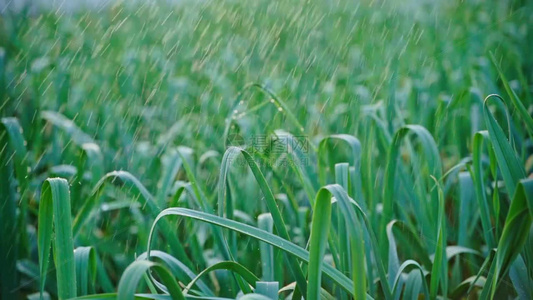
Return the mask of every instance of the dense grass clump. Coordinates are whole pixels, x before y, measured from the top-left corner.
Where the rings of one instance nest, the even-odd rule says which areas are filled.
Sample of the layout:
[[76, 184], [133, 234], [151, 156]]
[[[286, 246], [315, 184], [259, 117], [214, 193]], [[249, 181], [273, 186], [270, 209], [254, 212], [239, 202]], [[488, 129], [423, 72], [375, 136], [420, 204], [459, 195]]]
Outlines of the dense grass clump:
[[532, 160], [533, 5], [526, 1], [298, 1], [224, 1], [114, 3], [100, 9], [76, 11], [12, 12], [4, 10], [0, 22], [0, 298], [165, 299], [319, 299], [533, 299], [533, 201]]

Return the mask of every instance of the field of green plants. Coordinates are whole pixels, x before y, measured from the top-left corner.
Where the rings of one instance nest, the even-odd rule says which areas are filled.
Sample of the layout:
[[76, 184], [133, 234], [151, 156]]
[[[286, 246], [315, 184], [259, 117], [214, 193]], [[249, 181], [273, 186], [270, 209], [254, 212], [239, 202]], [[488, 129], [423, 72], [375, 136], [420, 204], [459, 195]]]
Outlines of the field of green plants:
[[113, 2], [105, 7], [65, 13], [61, 8], [41, 11], [1, 11], [0, 24], [0, 299], [448, 299], [533, 299], [533, 92], [533, 3], [529, 1], [497, 0], [431, 1], [265, 0], [198, 1]]

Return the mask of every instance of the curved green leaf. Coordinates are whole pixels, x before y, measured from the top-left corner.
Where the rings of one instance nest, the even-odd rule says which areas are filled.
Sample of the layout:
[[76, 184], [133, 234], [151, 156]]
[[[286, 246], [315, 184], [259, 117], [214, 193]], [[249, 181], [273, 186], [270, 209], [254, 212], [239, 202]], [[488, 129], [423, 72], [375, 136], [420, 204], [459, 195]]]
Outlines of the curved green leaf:
[[[162, 261], [169, 269], [175, 277], [182, 282], [187, 284], [193, 279], [198, 276], [192, 271], [184, 264], [169, 254], [161, 251], [155, 250], [150, 251], [150, 258], [156, 258]], [[209, 288], [200, 278], [196, 282], [196, 286], [205, 294], [209, 296], [214, 296], [213, 292]], [[148, 257], [147, 252], [143, 252], [136, 260], [147, 260]], [[160, 286], [161, 289], [164, 286]]]
[[[282, 238], [246, 224], [243, 224], [238, 222], [202, 212], [184, 208], [170, 208], [163, 210], [155, 220], [151, 229], [150, 236], [154, 235], [157, 227], [157, 223], [163, 218], [170, 215], [184, 216], [205, 222], [247, 235], [271, 245], [284, 251], [289, 254], [306, 262], [309, 262], [309, 253], [302, 248]], [[323, 267], [324, 273], [350, 294], [352, 294], [353, 282], [348, 278], [330, 265], [324, 264]], [[148, 245], [148, 257], [150, 254], [151, 245]]]
[[[13, 118], [1, 118], [0, 123], [0, 179], [2, 183], [0, 186], [0, 220], [2, 220], [2, 225], [0, 228], [0, 262], [4, 268], [4, 272], [0, 272], [0, 280], [1, 284], [0, 291], [2, 298], [11, 298], [16, 297], [17, 283], [16, 261], [21, 256], [26, 256], [29, 251], [27, 232], [26, 228], [28, 199], [28, 169], [26, 143], [23, 136], [22, 129], [17, 119]], [[15, 180], [16, 177], [18, 183], [20, 199], [16, 199], [17, 195]], [[16, 213], [17, 201], [20, 201], [20, 212], [18, 218]]]
[[74, 250], [74, 257], [76, 268], [76, 272], [77, 294], [81, 296], [87, 295], [89, 292], [94, 294], [94, 288], [97, 272], [97, 266], [96, 255], [95, 250], [91, 247], [79, 247]]
[[[223, 215], [226, 200], [227, 190], [227, 182], [229, 170], [231, 165], [239, 154], [243, 156], [254, 176], [262, 192], [276, 229], [281, 238], [290, 241], [290, 237], [287, 230], [286, 226], [278, 207], [273, 194], [257, 164], [249, 153], [243, 149], [238, 147], [229, 147], [225, 153], [222, 161], [218, 184], [218, 209], [219, 215]], [[307, 284], [302, 271], [297, 261], [291, 257], [287, 256], [291, 272], [295, 278], [299, 287], [303, 293], [304, 297]], [[226, 213], [229, 219], [233, 213], [232, 207], [234, 207], [232, 203], [228, 203]], [[232, 201], [231, 196], [228, 201]]]
[[[520, 180], [526, 177], [525, 171], [523, 165], [518, 158], [514, 150], [505, 135], [502, 129], [490, 111], [487, 103], [493, 96], [503, 101], [501, 97], [493, 94], [486, 97], [484, 103], [483, 110], [484, 116], [492, 146], [494, 150], [497, 162], [507, 189], [509, 195], [515, 195], [515, 190]], [[509, 116], [507, 121], [510, 122]]]
[[348, 231], [351, 246], [352, 266], [352, 273], [355, 278], [353, 289], [353, 295], [355, 299], [366, 299], [366, 271], [364, 242], [362, 226], [350, 202], [349, 197], [340, 185], [336, 184], [326, 186], [320, 189], [317, 194], [313, 211], [312, 225], [310, 241], [310, 256], [308, 274], [308, 298], [317, 300], [320, 294], [321, 281], [322, 263], [326, 248], [326, 244], [331, 220], [331, 197], [334, 196], [343, 213]]
[[490, 219], [490, 209], [485, 190], [486, 189], [484, 181], [483, 171], [481, 158], [483, 143], [485, 141], [490, 141], [488, 131], [480, 131], [474, 135], [472, 159], [472, 165], [473, 169], [470, 169], [475, 186], [476, 197], [480, 215], [483, 230], [483, 234], [488, 247], [492, 248], [496, 246], [496, 244], [492, 225]]
[[416, 269], [419, 273], [422, 280], [423, 291], [425, 299], [429, 299], [428, 287], [425, 279], [425, 272], [423, 268], [415, 261], [411, 260], [407, 260], [399, 266], [397, 273], [394, 277], [393, 284], [393, 292], [398, 295], [402, 292], [398, 290], [400, 281], [403, 272], [405, 272], [410, 269]]
[[39, 206], [38, 229], [38, 242], [40, 277], [40, 290], [42, 298], [44, 290], [48, 268], [50, 252], [50, 247], [53, 241], [54, 249], [54, 259], [57, 275], [57, 281], [58, 295], [59, 299], [67, 299], [76, 297], [76, 273], [74, 255], [69, 189], [67, 180], [60, 178], [49, 178], [43, 184], [41, 197]]
[[[150, 215], [155, 219], [162, 209], [156, 202], [154, 198], [138, 179], [128, 172], [124, 171], [112, 171], [101, 178], [93, 189], [90, 195], [74, 219], [73, 228], [74, 235], [76, 235], [91, 215], [91, 212], [98, 207], [98, 201], [106, 183], [121, 184], [128, 186], [133, 192], [142, 196], [138, 198], [142, 207], [146, 207]], [[161, 225], [163, 229], [162, 232], [169, 244], [173, 252], [177, 254], [179, 259], [183, 261], [188, 267], [192, 267], [193, 265], [175, 234], [173, 234], [169, 223], [165, 219]]]
[[140, 281], [149, 269], [155, 270], [168, 290], [172, 299], [177, 300], [185, 299], [181, 290], [178, 284], [168, 269], [161, 265], [147, 260], [137, 260], [128, 266], [124, 272], [118, 284], [118, 289], [117, 298], [121, 300], [131, 300], [135, 299], [135, 291]]
[[[507, 273], [513, 262], [522, 250], [528, 236], [533, 216], [533, 179], [526, 179], [520, 181], [516, 189], [505, 223], [502, 235], [498, 243], [498, 248], [494, 262], [493, 276], [491, 286], [491, 298], [494, 297], [498, 284], [502, 276]], [[531, 289], [529, 293], [533, 292]]]
[[193, 279], [190, 282], [182, 292], [187, 293], [196, 283], [202, 276], [212, 271], [217, 270], [228, 270], [238, 274], [250, 285], [255, 288], [256, 282], [260, 280], [251, 272], [243, 266], [238, 263], [231, 261], [222, 261], [210, 266], [201, 272]]
[[[383, 213], [381, 219], [381, 228], [380, 232], [381, 236], [380, 242], [385, 244], [386, 232], [386, 225], [392, 220], [393, 214], [396, 176], [395, 176], [399, 158], [401, 142], [408, 133], [412, 133], [417, 136], [423, 149], [424, 154], [429, 170], [429, 174], [437, 178], [442, 178], [442, 168], [439, 154], [436, 143], [427, 129], [419, 125], [406, 125], [396, 132], [388, 154], [388, 162], [385, 173], [383, 199]], [[422, 223], [426, 226], [436, 226], [435, 222], [430, 222], [431, 217], [436, 217], [437, 209], [436, 210], [437, 198], [433, 192], [430, 208], [425, 210], [426, 214], [421, 215]], [[382, 256], [385, 260], [387, 256], [387, 247], [382, 247]], [[426, 228], [421, 228], [429, 232], [434, 232], [432, 228]], [[433, 237], [435, 241], [437, 237]]]

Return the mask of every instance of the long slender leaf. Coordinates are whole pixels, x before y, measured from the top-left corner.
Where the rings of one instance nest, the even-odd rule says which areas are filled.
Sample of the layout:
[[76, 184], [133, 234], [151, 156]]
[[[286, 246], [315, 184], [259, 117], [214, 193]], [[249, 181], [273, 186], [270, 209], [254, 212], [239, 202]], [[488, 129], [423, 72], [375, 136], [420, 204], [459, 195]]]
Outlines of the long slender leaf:
[[95, 288], [95, 284], [97, 272], [97, 262], [95, 250], [91, 247], [79, 247], [74, 250], [74, 258], [76, 266], [76, 272], [77, 294], [81, 296], [87, 295], [90, 293], [94, 293]]
[[[276, 229], [281, 238], [290, 241], [290, 238], [284, 221], [275, 200], [274, 196], [257, 164], [249, 153], [242, 148], [234, 147], [229, 147], [224, 156], [222, 162], [218, 185], [218, 199], [219, 215], [222, 215], [226, 198], [227, 190], [227, 176], [231, 165], [239, 154], [243, 156], [251, 170], [262, 192], [271, 215]], [[305, 298], [305, 292], [307, 285], [301, 269], [296, 260], [289, 256], [286, 256], [289, 264], [292, 275], [294, 276]], [[234, 206], [230, 204], [228, 205], [230, 208]], [[230, 214], [232, 214], [231, 209], [230, 210]]]
[[503, 101], [499, 95], [490, 95], [485, 98], [483, 111], [492, 146], [494, 150], [497, 162], [507, 189], [509, 194], [510, 195], [514, 195], [518, 182], [522, 179], [526, 177], [525, 171], [516, 154], [500, 126], [489, 109], [488, 102], [491, 98], [496, 97]]
[[[521, 251], [527, 239], [532, 221], [533, 215], [533, 179], [526, 179], [519, 182], [516, 189], [505, 223], [502, 235], [498, 243], [498, 248], [494, 263], [493, 277], [491, 287], [491, 298], [494, 298], [498, 284], [502, 276], [507, 273], [514, 261]], [[533, 290], [529, 289], [529, 296], [533, 295]]]
[[[383, 212], [381, 220], [381, 226], [380, 233], [381, 235], [380, 242], [384, 244], [386, 237], [386, 226], [391, 220], [393, 216], [394, 199], [395, 191], [396, 171], [400, 154], [400, 148], [402, 139], [410, 132], [414, 133], [420, 141], [426, 160], [431, 175], [437, 178], [441, 178], [442, 172], [442, 168], [438, 150], [435, 142], [430, 133], [424, 127], [417, 125], [406, 125], [400, 129], [395, 133], [394, 138], [389, 150], [387, 167], [385, 173], [383, 195]], [[436, 214], [435, 205], [438, 199], [432, 194], [429, 213]], [[428, 226], [436, 226], [437, 225], [426, 220], [431, 216], [423, 215], [419, 218], [426, 218], [422, 222]], [[386, 262], [387, 252], [387, 247], [382, 247], [382, 256]], [[426, 228], [421, 229], [429, 231], [433, 228]]]
[[50, 252], [50, 247], [53, 241], [54, 259], [57, 275], [57, 281], [58, 295], [59, 299], [68, 299], [76, 296], [76, 274], [72, 233], [72, 228], [69, 189], [67, 181], [61, 178], [50, 178], [45, 181], [42, 187], [42, 193], [39, 208], [38, 229], [38, 240], [40, 275], [40, 291], [42, 297], [47, 276]]
[[[162, 211], [156, 219], [152, 227], [150, 236], [155, 234], [156, 227], [159, 220], [167, 216], [172, 215], [182, 216], [195, 219], [235, 231], [252, 237], [269, 244], [284, 251], [289, 254], [306, 262], [309, 262], [309, 253], [302, 248], [280, 237], [251, 226], [202, 212], [197, 211], [184, 208], [169, 208]], [[353, 285], [352, 281], [330, 265], [324, 264], [323, 267], [324, 273], [332, 279], [344, 289], [351, 294], [354, 293], [352, 289]], [[151, 246], [149, 244], [147, 252], [149, 256]]]
[[312, 299], [318, 299], [320, 294], [321, 280], [321, 274], [323, 266], [322, 262], [325, 251], [327, 238], [331, 220], [331, 197], [334, 196], [344, 215], [352, 249], [351, 253], [352, 259], [352, 273], [354, 277], [353, 295], [355, 299], [366, 299], [366, 276], [365, 251], [363, 241], [363, 228], [349, 200], [349, 197], [339, 184], [329, 185], [319, 190], [315, 200], [315, 204], [313, 212], [313, 221], [310, 240], [310, 257], [308, 275], [309, 284], [308, 287], [308, 296]]

